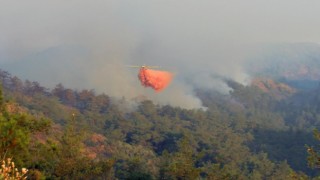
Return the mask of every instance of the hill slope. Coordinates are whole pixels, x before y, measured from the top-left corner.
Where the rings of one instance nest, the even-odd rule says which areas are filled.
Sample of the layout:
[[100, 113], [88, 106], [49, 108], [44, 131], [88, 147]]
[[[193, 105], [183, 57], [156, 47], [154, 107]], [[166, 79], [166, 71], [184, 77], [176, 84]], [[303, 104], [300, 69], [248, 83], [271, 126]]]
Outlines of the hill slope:
[[[148, 100], [132, 103], [128, 100], [113, 100], [113, 98], [103, 94], [97, 95], [93, 91], [85, 90], [78, 91], [66, 88], [61, 84], [56, 86], [53, 90], [49, 90], [38, 83], [29, 81], [23, 82], [15, 77], [1, 70], [0, 76], [4, 85], [5, 99], [15, 102], [27, 113], [37, 117], [51, 118], [52, 124], [48, 134], [35, 134], [32, 138], [39, 142], [44, 149], [53, 145], [58, 149], [48, 157], [40, 152], [40, 159], [35, 161], [26, 160], [24, 165], [29, 168], [36, 168], [36, 171], [47, 177], [77, 177], [81, 176], [96, 177], [102, 177], [105, 172], [110, 176], [119, 178], [140, 177], [156, 178], [163, 177], [178, 177], [182, 176], [216, 178], [230, 177], [237, 178], [261, 177], [268, 178], [279, 176], [287, 177], [293, 175], [289, 165], [313, 176], [314, 172], [307, 168], [305, 160], [307, 155], [303, 144], [314, 144], [311, 131], [304, 131], [300, 133], [302, 129], [312, 129], [314, 123], [301, 124], [300, 115], [291, 113], [288, 103], [300, 95], [287, 86], [270, 80], [264, 81], [259, 81], [251, 86], [244, 86], [231, 81], [227, 83], [234, 89], [230, 95], [222, 95], [216, 92], [198, 90], [198, 94], [209, 110], [188, 110], [177, 107], [165, 106], [159, 106]], [[101, 164], [110, 170], [94, 174], [95, 169], [85, 166], [75, 166], [75, 174], [69, 174], [72, 170], [61, 171], [64, 166], [57, 162], [70, 161], [78, 164], [85, 160], [92, 162], [91, 167], [99, 168]], [[65, 148], [69, 148], [69, 141], [76, 141], [81, 159], [66, 157], [61, 161], [58, 153]], [[173, 164], [179, 165], [178, 170], [189, 169], [190, 173], [173, 170]], [[129, 111], [122, 109], [127, 105], [136, 104]], [[279, 92], [284, 93], [289, 92], [293, 94], [279, 97]], [[308, 122], [319, 121], [310, 116]], [[274, 141], [270, 141], [269, 137], [277, 135]], [[51, 164], [44, 166], [45, 161], [53, 162]], [[269, 168], [263, 168], [258, 164], [263, 164]], [[297, 100], [294, 104], [296, 105], [302, 102]], [[9, 112], [14, 112], [14, 108], [10, 108]], [[28, 153], [35, 153], [29, 148]], [[298, 131], [294, 130], [296, 127], [300, 127]], [[87, 174], [82, 173], [86, 169]]]

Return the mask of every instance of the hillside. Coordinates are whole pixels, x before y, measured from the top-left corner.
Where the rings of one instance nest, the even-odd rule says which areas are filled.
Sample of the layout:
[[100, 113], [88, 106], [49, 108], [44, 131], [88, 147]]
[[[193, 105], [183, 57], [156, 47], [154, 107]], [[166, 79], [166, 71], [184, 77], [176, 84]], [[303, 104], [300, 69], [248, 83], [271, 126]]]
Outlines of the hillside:
[[276, 44], [263, 44], [258, 46], [256, 54], [249, 59], [246, 66], [248, 73], [254, 77], [259, 77], [275, 79], [300, 89], [311, 89], [317, 87], [319, 83], [320, 77], [320, 45], [316, 43], [278, 43]]
[[23, 179], [48, 180], [222, 180], [301, 180], [320, 179], [320, 20], [320, 1], [283, 0], [279, 1], [237, 1], [149, 0], [51, 1], [35, 0], [21, 1], [3, 0], [0, 9], [0, 180]]
[[271, 95], [276, 98], [280, 99], [289, 97], [296, 92], [296, 90], [288, 85], [280, 82], [277, 82], [271, 79], [263, 78], [257, 78], [252, 80], [251, 85], [257, 87], [263, 91], [263, 92]]
[[[214, 91], [198, 90], [198, 96], [208, 108], [206, 111], [200, 109], [188, 110], [167, 105], [161, 106], [143, 98], [139, 101], [135, 101], [124, 99], [117, 100], [104, 94], [97, 95], [93, 90], [83, 90], [79, 91], [66, 88], [60, 84], [50, 91], [36, 82], [24, 81], [2, 70], [0, 74], [3, 86], [4, 97], [6, 101], [6, 111], [13, 116], [20, 114], [31, 118], [25, 120], [29, 125], [32, 118], [41, 123], [46, 121], [46, 128], [39, 131], [24, 130], [30, 141], [24, 145], [24, 150], [16, 149], [9, 154], [17, 160], [19, 165], [31, 169], [29, 177], [66, 178], [84, 177], [93, 179], [107, 177], [111, 178], [128, 179], [140, 178], [145, 179], [174, 178], [188, 177], [192, 179], [200, 176], [207, 179], [231, 179], [235, 178], [254, 179], [260, 179], [279, 177], [283, 178], [302, 176], [302, 172], [314, 177], [317, 173], [309, 169], [306, 161], [307, 153], [305, 144], [312, 145], [316, 143], [312, 135], [312, 128], [319, 127], [318, 108], [308, 109], [312, 105], [319, 104], [320, 99], [312, 97], [317, 95], [316, 90], [312, 94], [304, 92], [297, 92], [287, 85], [270, 80], [256, 80], [250, 86], [245, 86], [232, 81], [226, 82], [234, 90], [228, 95], [222, 95]], [[26, 128], [24, 124], [17, 123], [19, 127]], [[301, 111], [292, 111], [292, 108], [299, 108]], [[32, 158], [33, 153], [38, 154], [36, 159]], [[39, 128], [43, 125], [33, 125]]]

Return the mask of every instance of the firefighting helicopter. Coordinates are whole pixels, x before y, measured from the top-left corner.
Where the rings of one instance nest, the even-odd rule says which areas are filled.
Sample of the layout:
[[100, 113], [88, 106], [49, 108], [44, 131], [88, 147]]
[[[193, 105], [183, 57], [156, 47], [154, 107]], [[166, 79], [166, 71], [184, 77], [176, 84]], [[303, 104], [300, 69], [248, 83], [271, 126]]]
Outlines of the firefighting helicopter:
[[140, 65], [142, 66], [134, 65], [128, 65], [127, 67], [135, 68], [146, 69], [158, 69], [162, 67], [160, 66], [154, 66]]

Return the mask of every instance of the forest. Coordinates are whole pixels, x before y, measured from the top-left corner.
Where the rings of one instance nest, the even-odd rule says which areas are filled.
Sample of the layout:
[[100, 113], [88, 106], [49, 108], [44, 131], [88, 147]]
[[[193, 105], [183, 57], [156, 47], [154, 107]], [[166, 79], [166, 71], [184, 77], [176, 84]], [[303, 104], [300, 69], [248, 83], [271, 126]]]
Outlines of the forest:
[[[197, 94], [207, 109], [185, 109], [168, 105], [159, 105], [145, 98], [129, 99], [123, 98], [117, 99], [106, 94], [96, 94], [94, 90], [75, 90], [61, 84], [52, 89], [41, 86], [38, 82], [24, 81], [1, 69], [0, 74], [1, 86], [0, 113], [0, 159], [3, 165], [0, 171], [0, 179], [5, 178], [4, 166], [12, 166], [12, 162], [21, 176], [30, 179], [128, 179], [133, 180], [170, 179], [174, 180], [193, 179], [314, 179], [319, 178], [319, 140], [320, 136], [317, 131], [320, 127], [320, 87], [305, 89], [297, 89], [278, 81], [260, 78], [247, 85], [243, 85], [231, 80], [224, 80], [232, 90], [229, 94], [222, 94], [218, 92], [198, 89]], [[9, 171], [7, 176], [15, 176]]]

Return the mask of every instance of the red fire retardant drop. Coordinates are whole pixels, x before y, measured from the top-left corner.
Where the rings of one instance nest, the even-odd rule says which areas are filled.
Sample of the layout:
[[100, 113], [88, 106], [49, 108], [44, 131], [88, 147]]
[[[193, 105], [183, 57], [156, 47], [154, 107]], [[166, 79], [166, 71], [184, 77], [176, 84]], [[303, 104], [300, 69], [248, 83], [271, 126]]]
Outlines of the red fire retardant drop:
[[154, 89], [157, 92], [159, 92], [168, 86], [171, 81], [173, 77], [173, 74], [169, 72], [163, 71], [154, 70], [143, 68], [141, 68], [138, 75], [139, 79], [140, 80], [142, 85], [146, 87], [150, 87]]

